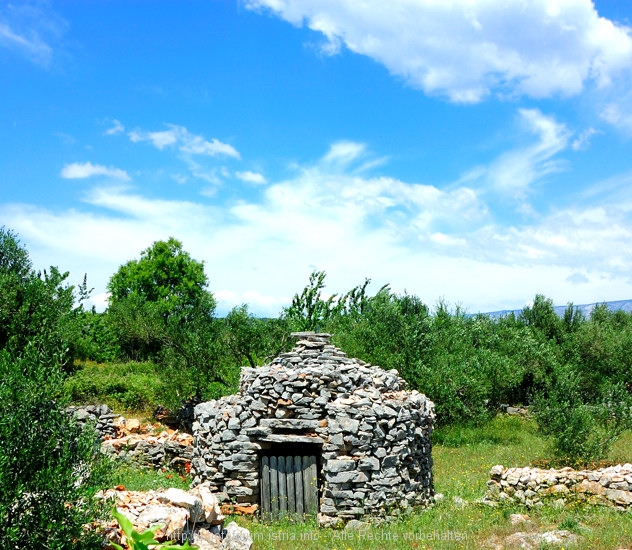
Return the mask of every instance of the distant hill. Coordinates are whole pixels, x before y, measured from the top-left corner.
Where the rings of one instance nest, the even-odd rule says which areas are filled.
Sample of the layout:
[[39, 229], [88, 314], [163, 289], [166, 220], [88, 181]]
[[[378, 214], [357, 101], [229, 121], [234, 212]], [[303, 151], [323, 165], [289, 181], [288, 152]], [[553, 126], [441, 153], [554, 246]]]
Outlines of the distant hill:
[[[628, 300], [623, 300], [606, 302], [607, 307], [613, 311], [622, 310], [628, 312], [632, 312], [632, 299]], [[580, 305], [573, 305], [577, 308], [588, 318], [595, 306], [604, 303], [603, 301], [595, 303]], [[486, 314], [493, 318], [501, 317], [513, 313], [517, 315], [521, 313], [523, 309], [519, 309], [515, 310], [504, 310], [486, 313]], [[556, 313], [561, 317], [563, 316], [567, 306], [557, 306], [554, 308]]]

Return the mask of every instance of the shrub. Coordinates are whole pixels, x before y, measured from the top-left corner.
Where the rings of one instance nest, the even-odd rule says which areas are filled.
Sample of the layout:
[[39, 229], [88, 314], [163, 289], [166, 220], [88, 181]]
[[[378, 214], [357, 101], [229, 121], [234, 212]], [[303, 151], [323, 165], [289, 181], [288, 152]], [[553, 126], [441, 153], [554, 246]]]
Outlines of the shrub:
[[612, 445], [626, 429], [632, 426], [632, 400], [623, 386], [612, 384], [605, 388], [599, 399], [593, 402], [587, 402], [586, 397], [579, 391], [571, 374], [562, 376], [554, 386], [549, 389], [548, 394], [540, 393], [534, 400], [534, 414], [541, 432], [551, 438], [553, 452], [559, 462], [570, 465], [585, 465], [592, 461], [606, 457]]
[[33, 271], [26, 251], [12, 233], [0, 228], [0, 369], [0, 540], [5, 548], [46, 548], [58, 550], [76, 548], [98, 548], [101, 536], [83, 527], [99, 516], [100, 509], [92, 495], [103, 486], [108, 469], [105, 459], [95, 452], [95, 434], [89, 428], [84, 432], [64, 410], [59, 391], [66, 367], [71, 359], [67, 329], [75, 313], [73, 288], [64, 284], [66, 276], [54, 268], [42, 275]]
[[99, 364], [88, 362], [78, 363], [75, 373], [64, 382], [64, 388], [71, 401], [81, 403], [106, 403], [115, 409], [122, 410], [150, 411], [160, 404], [165, 405], [167, 400], [168, 387], [163, 381], [164, 374], [158, 366], [150, 362], [140, 363], [133, 362], [123, 363], [103, 363]]
[[84, 432], [63, 409], [62, 404], [55, 400], [55, 384], [60, 381], [60, 367], [43, 362], [40, 351], [34, 344], [19, 358], [12, 357], [5, 351], [0, 352], [0, 539], [6, 548], [95, 548], [100, 537], [95, 533], [86, 531], [82, 527], [100, 516], [100, 509], [92, 495], [104, 485], [109, 465], [95, 451], [95, 435], [89, 427]]

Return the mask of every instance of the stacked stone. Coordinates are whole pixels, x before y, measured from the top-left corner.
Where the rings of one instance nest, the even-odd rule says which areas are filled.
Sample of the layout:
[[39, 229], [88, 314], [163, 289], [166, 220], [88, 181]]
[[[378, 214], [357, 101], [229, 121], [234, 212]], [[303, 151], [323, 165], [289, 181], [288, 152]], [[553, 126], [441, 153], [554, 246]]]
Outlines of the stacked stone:
[[74, 417], [79, 424], [83, 426], [88, 423], [94, 424], [98, 437], [102, 440], [111, 437], [116, 437], [117, 431], [114, 420], [120, 416], [113, 413], [107, 405], [101, 405], [73, 406], [66, 408]]
[[322, 469], [320, 511], [324, 517], [333, 516], [349, 519], [363, 516], [388, 517], [412, 506], [429, 504], [433, 495], [431, 469], [432, 465], [430, 436], [435, 420], [434, 405], [423, 395], [415, 391], [406, 391], [406, 383], [395, 370], [387, 371], [350, 357], [329, 343], [329, 334], [293, 333], [299, 339], [292, 351], [282, 354], [265, 367], [242, 369], [239, 394], [199, 405], [195, 408], [193, 477], [195, 485], [209, 480], [212, 490], [242, 503], [255, 504], [259, 498], [259, 451], [270, 448], [274, 443], [322, 445], [321, 465]]
[[175, 434], [170, 436], [164, 433], [156, 436], [133, 434], [117, 439], [110, 439], [102, 442], [101, 447], [102, 452], [122, 459], [136, 462], [144, 466], [158, 468], [164, 467], [184, 470], [193, 458], [192, 437], [188, 434]]
[[491, 479], [487, 482], [488, 490], [482, 502], [493, 503], [501, 502], [525, 504], [527, 507], [542, 506], [545, 500], [553, 498], [560, 504], [579, 499], [591, 503], [626, 508], [632, 507], [632, 464], [626, 464], [595, 470], [575, 470], [569, 467], [558, 470], [553, 469], [547, 470], [535, 468], [505, 468], [501, 465], [494, 466], [490, 472]]

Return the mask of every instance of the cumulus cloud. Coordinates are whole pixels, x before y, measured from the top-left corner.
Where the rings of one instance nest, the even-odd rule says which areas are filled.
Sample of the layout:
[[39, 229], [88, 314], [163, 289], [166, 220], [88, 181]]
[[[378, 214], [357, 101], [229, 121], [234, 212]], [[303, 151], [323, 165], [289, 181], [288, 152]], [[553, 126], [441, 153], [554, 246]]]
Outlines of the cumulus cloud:
[[107, 167], [102, 165], [87, 162], [83, 163], [73, 163], [65, 165], [60, 173], [61, 177], [68, 179], [83, 179], [98, 176], [104, 176], [110, 178], [126, 181], [131, 179], [125, 170], [113, 167]]
[[[83, 201], [91, 207], [60, 211], [20, 204], [0, 205], [0, 219], [19, 232], [39, 266], [61, 265], [79, 282], [86, 271], [91, 285], [104, 292], [108, 278], [124, 263], [156, 240], [176, 236], [195, 259], [204, 260], [211, 287], [220, 301], [220, 313], [246, 301], [258, 315], [275, 315], [289, 303], [289, 297], [304, 286], [312, 269], [323, 269], [329, 273], [329, 292], [344, 292], [370, 276], [378, 287], [389, 282], [395, 291], [416, 293], [430, 305], [441, 296], [453, 302], [462, 302], [469, 311], [489, 311], [522, 305], [537, 293], [545, 293], [559, 303], [588, 303], [632, 295], [632, 223], [632, 192], [622, 201], [629, 175], [597, 186], [592, 196], [577, 196], [574, 206], [558, 205], [556, 210], [542, 213], [529, 221], [504, 223], [486, 200], [490, 193], [464, 182], [446, 188], [384, 176], [376, 177], [354, 170], [355, 163], [372, 159], [363, 143], [339, 141], [314, 163], [295, 165], [293, 174], [286, 180], [269, 182], [255, 197], [221, 198], [217, 196], [201, 201], [150, 198], [127, 187], [101, 185], [84, 192]], [[519, 116], [538, 141], [527, 148], [540, 161], [568, 140], [565, 129], [538, 112], [524, 112]], [[349, 159], [346, 171], [336, 159]], [[580, 284], [585, 276], [591, 285]]]
[[484, 2], [420, 0], [365, 1], [347, 0], [246, 0], [247, 7], [258, 10], [266, 9], [296, 26], [305, 25], [324, 36], [326, 43], [322, 51], [329, 54], [336, 54], [343, 45], [353, 52], [370, 57], [383, 65], [392, 73], [430, 94], [441, 94], [455, 102], [472, 103], [480, 101], [491, 93], [524, 95], [539, 98], [558, 94], [568, 96], [577, 94], [590, 82], [606, 87], [621, 71], [628, 71], [632, 62], [632, 37], [630, 28], [599, 16], [592, 0], [488, 0]]
[[260, 185], [265, 184], [267, 181], [265, 177], [261, 174], [250, 171], [239, 171], [234, 174], [237, 178], [245, 182]]
[[201, 136], [192, 134], [185, 127], [171, 124], [167, 124], [168, 130], [151, 132], [147, 131], [135, 130], [128, 133], [129, 137], [132, 142], [150, 141], [157, 148], [161, 150], [169, 146], [176, 146], [181, 152], [192, 155], [219, 156], [225, 156], [239, 159], [241, 154], [232, 146], [213, 138], [210, 142]]

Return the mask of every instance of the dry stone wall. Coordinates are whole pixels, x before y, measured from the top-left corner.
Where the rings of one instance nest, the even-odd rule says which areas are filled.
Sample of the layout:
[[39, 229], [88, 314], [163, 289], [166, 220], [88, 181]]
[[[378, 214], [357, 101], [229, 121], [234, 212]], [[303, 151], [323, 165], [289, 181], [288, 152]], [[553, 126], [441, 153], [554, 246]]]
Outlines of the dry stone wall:
[[91, 424], [95, 430], [95, 435], [100, 444], [102, 452], [123, 460], [133, 461], [144, 466], [157, 468], [164, 467], [186, 470], [193, 457], [192, 435], [175, 430], [166, 430], [155, 434], [147, 433], [147, 426], [143, 426], [137, 419], [126, 419], [120, 415], [113, 413], [106, 404], [98, 405], [73, 406], [66, 408], [81, 426]]
[[632, 507], [632, 464], [625, 464], [596, 470], [576, 470], [569, 468], [544, 470], [536, 468], [505, 468], [501, 465], [494, 466], [490, 471], [491, 479], [487, 482], [488, 490], [482, 502], [490, 503], [504, 502], [524, 504], [529, 507], [542, 505], [546, 501], [552, 499], [562, 504], [572, 500], [582, 500], [589, 503], [626, 508]]
[[429, 504], [433, 498], [431, 444], [430, 438], [435, 419], [434, 404], [417, 391], [407, 391], [405, 382], [395, 370], [387, 371], [348, 356], [329, 342], [329, 334], [295, 333], [298, 342], [291, 352], [283, 353], [266, 366], [242, 369], [239, 394], [200, 404], [195, 409], [194, 436], [193, 485], [209, 482], [211, 489], [238, 503], [257, 504], [260, 498], [260, 460], [262, 453], [293, 448], [316, 449], [319, 455], [320, 512], [324, 521], [333, 516], [349, 519], [363, 516], [388, 517], [410, 507]]
[[117, 431], [115, 420], [120, 416], [112, 412], [108, 405], [103, 404], [101, 405], [95, 405], [73, 406], [66, 408], [74, 417], [78, 424], [82, 426], [88, 423], [93, 424], [98, 438], [102, 440], [111, 437], [116, 437]]

